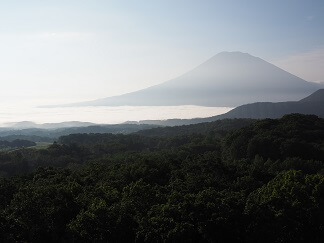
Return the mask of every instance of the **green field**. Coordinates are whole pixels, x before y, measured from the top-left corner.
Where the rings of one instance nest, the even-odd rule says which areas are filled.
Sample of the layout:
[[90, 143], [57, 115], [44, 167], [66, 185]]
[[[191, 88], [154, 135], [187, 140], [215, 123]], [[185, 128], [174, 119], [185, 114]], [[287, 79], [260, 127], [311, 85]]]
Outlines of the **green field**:
[[49, 147], [49, 146], [53, 144], [49, 142], [36, 142], [36, 145], [35, 146], [25, 147], [16, 148], [6, 147], [2, 147], [0, 148], [0, 152], [10, 152], [18, 150], [27, 148], [38, 149], [45, 149]]
[[45, 149], [49, 147], [49, 146], [53, 144], [49, 142], [36, 142], [36, 146], [29, 147], [29, 148], [38, 149]]

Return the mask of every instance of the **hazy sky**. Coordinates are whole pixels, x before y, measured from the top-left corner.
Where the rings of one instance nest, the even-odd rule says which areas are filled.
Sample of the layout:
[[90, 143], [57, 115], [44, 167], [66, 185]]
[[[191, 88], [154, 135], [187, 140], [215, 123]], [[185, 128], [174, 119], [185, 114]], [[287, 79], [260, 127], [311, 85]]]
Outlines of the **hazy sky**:
[[129, 92], [162, 82], [180, 75], [222, 51], [238, 51], [247, 52], [271, 62], [307, 80], [324, 82], [324, 1], [272, 0], [238, 1], [196, 0], [135, 0], [131, 1], [87, 0], [19, 0], [0, 0], [0, 101], [5, 102], [17, 99], [23, 101], [33, 101], [38, 100], [49, 104], [94, 99]]

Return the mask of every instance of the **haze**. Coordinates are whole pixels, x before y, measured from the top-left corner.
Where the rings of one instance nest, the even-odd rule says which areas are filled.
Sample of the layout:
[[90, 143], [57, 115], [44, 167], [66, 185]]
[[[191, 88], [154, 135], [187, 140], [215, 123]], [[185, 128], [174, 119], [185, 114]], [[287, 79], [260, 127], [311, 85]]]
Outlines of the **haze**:
[[176, 77], [195, 67], [219, 52], [237, 50], [258, 56], [291, 72], [308, 81], [323, 82], [324, 78], [324, 5], [323, 1], [126, 1], [27, 1], [0, 1], [0, 78], [1, 82], [0, 99], [2, 103], [32, 104], [34, 106], [91, 100], [125, 93], [148, 87]]

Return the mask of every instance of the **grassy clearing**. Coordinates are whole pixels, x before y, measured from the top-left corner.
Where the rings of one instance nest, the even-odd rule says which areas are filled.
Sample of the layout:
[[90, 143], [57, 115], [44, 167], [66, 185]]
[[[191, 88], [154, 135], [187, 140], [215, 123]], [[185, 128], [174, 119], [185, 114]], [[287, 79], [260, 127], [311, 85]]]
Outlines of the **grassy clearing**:
[[36, 146], [29, 147], [29, 148], [38, 149], [45, 149], [49, 147], [49, 146], [53, 144], [54, 143], [46, 142], [36, 142]]

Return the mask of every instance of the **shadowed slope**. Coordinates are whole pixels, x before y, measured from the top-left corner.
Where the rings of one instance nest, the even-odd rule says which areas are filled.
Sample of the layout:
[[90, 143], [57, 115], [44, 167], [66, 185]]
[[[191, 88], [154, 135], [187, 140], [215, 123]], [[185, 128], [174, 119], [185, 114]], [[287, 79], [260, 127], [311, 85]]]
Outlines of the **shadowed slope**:
[[322, 89], [317, 91], [309, 96], [299, 101], [295, 102], [280, 102], [278, 103], [262, 102], [250, 104], [240, 106], [232, 110], [225, 114], [218, 116], [220, 118], [253, 118], [257, 119], [272, 118], [279, 118], [286, 114], [296, 113], [303, 114], [311, 114], [316, 115], [320, 117], [324, 117], [324, 89]]
[[268, 102], [260, 102], [243, 105], [239, 106], [228, 112], [224, 114], [207, 118], [183, 119], [155, 120], [150, 121], [146, 120], [138, 122], [130, 122], [137, 124], [151, 124], [167, 126], [173, 126], [195, 124], [205, 122], [209, 122], [218, 120], [223, 119], [241, 118], [256, 119], [275, 118], [279, 118], [287, 114], [297, 113], [302, 114], [307, 114], [316, 115], [324, 118], [324, 89], [322, 89], [317, 91], [303, 99], [299, 101], [283, 102], [274, 103]]

